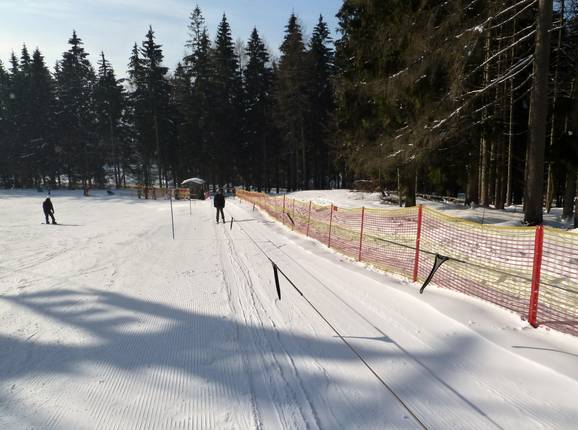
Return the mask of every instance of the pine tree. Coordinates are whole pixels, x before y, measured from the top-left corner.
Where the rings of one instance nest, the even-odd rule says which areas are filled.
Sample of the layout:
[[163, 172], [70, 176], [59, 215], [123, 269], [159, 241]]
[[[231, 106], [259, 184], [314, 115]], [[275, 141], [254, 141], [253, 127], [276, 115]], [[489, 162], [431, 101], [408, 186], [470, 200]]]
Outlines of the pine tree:
[[242, 151], [246, 154], [240, 159], [245, 162], [245, 176], [250, 184], [257, 187], [260, 192], [264, 187], [269, 188], [271, 184], [270, 179], [271, 167], [275, 149], [272, 145], [272, 132], [273, 82], [272, 70], [268, 52], [255, 27], [246, 46], [247, 63], [244, 73], [245, 95], [245, 116], [244, 129], [245, 145]]
[[37, 175], [41, 176], [43, 180], [49, 176], [50, 186], [56, 186], [56, 176], [59, 169], [58, 160], [55, 148], [57, 137], [57, 131], [55, 127], [55, 119], [56, 103], [54, 82], [51, 74], [45, 64], [43, 56], [38, 48], [33, 51], [32, 60], [30, 67], [30, 98], [31, 102], [29, 108], [30, 115], [32, 119], [31, 126], [31, 133], [34, 145], [35, 159], [34, 168]]
[[308, 96], [308, 73], [306, 52], [301, 28], [295, 15], [291, 14], [285, 33], [285, 38], [280, 48], [281, 56], [278, 67], [277, 96], [277, 115], [279, 128], [289, 156], [287, 161], [288, 169], [288, 185], [291, 189], [308, 188], [308, 172], [307, 167], [308, 143], [306, 137], [307, 116], [312, 112]]
[[59, 107], [57, 118], [60, 135], [62, 160], [68, 176], [69, 186], [74, 187], [78, 176], [80, 176], [84, 190], [90, 186], [93, 177], [99, 175], [102, 168], [103, 162], [101, 155], [98, 151], [93, 102], [92, 96], [95, 79], [95, 72], [87, 58], [89, 54], [84, 51], [82, 41], [73, 30], [73, 34], [69, 41], [70, 49], [64, 53], [56, 74], [56, 90]]
[[195, 70], [197, 66], [201, 61], [201, 58], [206, 51], [207, 45], [207, 31], [205, 25], [205, 21], [200, 8], [197, 4], [190, 16], [190, 21], [188, 26], [190, 39], [187, 42], [185, 46], [190, 50], [190, 54], [184, 57], [184, 65], [188, 68], [190, 73], [197, 74]]
[[112, 167], [114, 181], [117, 188], [121, 186], [122, 168], [120, 142], [123, 112], [125, 107], [125, 93], [121, 82], [117, 80], [113, 69], [103, 53], [101, 53], [94, 92], [95, 112], [97, 119], [97, 129], [99, 137], [101, 143], [100, 147], [105, 156], [108, 165]]
[[4, 156], [0, 158], [0, 180], [5, 187], [10, 187], [10, 182], [9, 178], [10, 172], [9, 167], [12, 156], [9, 150], [8, 141], [9, 120], [8, 115], [9, 115], [10, 85], [10, 80], [8, 72], [4, 69], [4, 64], [0, 60], [0, 153], [4, 154]]
[[173, 155], [174, 159], [171, 158], [171, 165], [173, 165], [175, 170], [175, 177], [181, 180], [192, 170], [195, 163], [194, 152], [190, 146], [194, 137], [193, 125], [191, 121], [192, 112], [190, 111], [191, 95], [191, 84], [190, 75], [184, 66], [180, 62], [178, 63], [171, 81], [172, 94], [171, 95], [171, 104], [174, 108], [177, 137], [175, 150]]
[[208, 154], [208, 143], [211, 134], [207, 126], [211, 100], [212, 82], [211, 45], [201, 10], [197, 5], [190, 16], [189, 31], [190, 38], [186, 46], [191, 51], [183, 60], [182, 70], [175, 71], [176, 98], [182, 123], [179, 132], [180, 147], [186, 155], [187, 165], [182, 168], [190, 176], [208, 177], [212, 164]]
[[139, 144], [139, 150], [142, 162], [142, 169], [144, 181], [147, 186], [151, 185], [151, 175], [152, 161], [156, 160], [159, 185], [168, 180], [168, 168], [166, 154], [173, 129], [169, 111], [170, 91], [170, 85], [167, 76], [168, 69], [162, 65], [163, 57], [162, 46], [156, 43], [153, 31], [150, 27], [139, 50], [135, 44], [129, 65], [129, 74], [133, 88], [131, 100], [135, 124], [135, 130]]
[[310, 124], [310, 137], [312, 144], [312, 176], [316, 188], [326, 188], [329, 166], [329, 150], [332, 138], [335, 132], [334, 111], [334, 95], [333, 80], [335, 69], [335, 55], [331, 46], [332, 42], [329, 29], [321, 15], [312, 35], [310, 43], [309, 58], [311, 70], [310, 81], [310, 95], [312, 112]]
[[145, 76], [143, 62], [140, 57], [138, 45], [134, 43], [128, 65], [128, 70], [130, 89], [127, 99], [127, 112], [132, 128], [132, 146], [135, 153], [135, 160], [138, 164], [139, 180], [147, 187], [151, 186], [152, 182], [151, 173], [151, 165], [154, 155], [154, 150], [148, 150], [144, 143], [144, 134], [147, 132], [148, 126], [146, 114], [146, 86], [144, 80]]
[[224, 14], [218, 28], [214, 48], [211, 53], [212, 73], [209, 110], [208, 115], [209, 142], [208, 155], [214, 167], [213, 176], [213, 184], [217, 183], [232, 182], [235, 176], [235, 165], [229, 160], [234, 160], [239, 154], [241, 138], [242, 108], [242, 87], [238, 61], [234, 51], [234, 46], [231, 34], [231, 29]]

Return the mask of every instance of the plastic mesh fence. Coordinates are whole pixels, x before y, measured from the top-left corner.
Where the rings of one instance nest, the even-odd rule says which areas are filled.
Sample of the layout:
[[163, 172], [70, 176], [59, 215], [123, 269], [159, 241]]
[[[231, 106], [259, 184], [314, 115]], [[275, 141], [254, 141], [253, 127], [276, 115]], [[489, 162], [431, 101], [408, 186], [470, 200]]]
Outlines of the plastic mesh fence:
[[566, 233], [546, 228], [544, 238], [538, 308], [538, 322], [560, 331], [578, 335], [578, 234]]
[[435, 284], [471, 295], [512, 310], [525, 316], [528, 312], [533, 264], [535, 228], [517, 228], [484, 226], [458, 218], [450, 217], [428, 208], [423, 208], [422, 230], [419, 275], [420, 280], [426, 278], [433, 264], [433, 254], [438, 253], [452, 258], [441, 267], [435, 276]]
[[[528, 316], [533, 282], [536, 246], [541, 246], [542, 258], [538, 262], [540, 282], [535, 282], [538, 294], [537, 316], [536, 322], [573, 335], [578, 335], [578, 235], [545, 228], [542, 243], [537, 244], [536, 228], [484, 226], [459, 218], [452, 217], [426, 207], [421, 210], [421, 222], [418, 207], [393, 210], [373, 209], [353, 209], [318, 205], [281, 196], [272, 197], [264, 194], [238, 190], [237, 196], [256, 205], [289, 228], [312, 237], [344, 254], [382, 269], [412, 278], [416, 269], [416, 279], [422, 281], [429, 275], [436, 253], [451, 257], [436, 273], [433, 281], [436, 285], [474, 296], [518, 313], [524, 318]], [[420, 246], [417, 253], [418, 229]]]
[[379, 268], [406, 276], [411, 277], [413, 272], [417, 229], [417, 210], [411, 208], [387, 211], [379, 209], [365, 209], [363, 238], [361, 248], [361, 261], [367, 262]]

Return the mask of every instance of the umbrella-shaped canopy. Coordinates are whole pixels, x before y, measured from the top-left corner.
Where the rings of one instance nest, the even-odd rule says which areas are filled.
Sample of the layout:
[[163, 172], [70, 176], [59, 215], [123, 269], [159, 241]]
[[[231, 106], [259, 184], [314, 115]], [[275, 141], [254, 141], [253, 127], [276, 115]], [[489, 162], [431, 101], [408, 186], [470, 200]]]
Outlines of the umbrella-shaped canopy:
[[206, 181], [200, 178], [193, 177], [195, 178], [190, 178], [183, 181], [182, 181], [181, 185], [194, 184], [202, 185], [206, 183]]

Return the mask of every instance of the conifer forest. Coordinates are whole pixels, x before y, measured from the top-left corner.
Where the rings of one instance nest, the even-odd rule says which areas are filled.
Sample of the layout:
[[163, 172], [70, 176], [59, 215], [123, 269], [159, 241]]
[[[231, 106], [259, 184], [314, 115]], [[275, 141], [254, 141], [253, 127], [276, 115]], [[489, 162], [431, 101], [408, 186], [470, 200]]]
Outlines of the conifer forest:
[[308, 36], [295, 13], [288, 17], [281, 46], [270, 49], [256, 27], [243, 43], [235, 42], [226, 14], [216, 29], [208, 29], [199, 6], [183, 19], [190, 37], [183, 41], [184, 58], [172, 69], [163, 60], [163, 51], [153, 27], [145, 28], [126, 58], [129, 73], [113, 69], [104, 52], [86, 52], [81, 34], [71, 30], [66, 51], [54, 67], [45, 63], [41, 48], [17, 47], [11, 57], [0, 63], [0, 185], [4, 187], [122, 187], [132, 183], [147, 186], [177, 186], [184, 179], [197, 175], [212, 184], [231, 184], [268, 192], [336, 187], [354, 187], [357, 181], [375, 189], [400, 191], [407, 206], [415, 205], [417, 193], [464, 197], [465, 202], [500, 209], [513, 204], [523, 204], [526, 224], [535, 226], [552, 207], [563, 207], [563, 217], [573, 217], [578, 167], [578, 0], [344, 0], [338, 12], [336, 34], [321, 16]]

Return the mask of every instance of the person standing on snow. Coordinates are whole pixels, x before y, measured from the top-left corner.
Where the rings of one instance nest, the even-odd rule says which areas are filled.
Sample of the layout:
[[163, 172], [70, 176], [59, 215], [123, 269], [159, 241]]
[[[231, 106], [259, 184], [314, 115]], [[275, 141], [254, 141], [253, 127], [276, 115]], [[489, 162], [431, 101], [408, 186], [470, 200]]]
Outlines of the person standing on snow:
[[222, 219], [224, 224], [225, 223], [225, 219], [223, 210], [225, 206], [225, 198], [222, 187], [220, 188], [218, 192], [214, 197], [214, 206], [216, 209], [216, 220], [218, 224], [219, 222], [219, 214], [221, 214]]
[[50, 199], [50, 197], [47, 197], [45, 201], [43, 203], [43, 209], [46, 220], [46, 224], [49, 224], [49, 216], [50, 216], [52, 220], [52, 224], [57, 224], [55, 220], [54, 213], [54, 208], [52, 203]]

